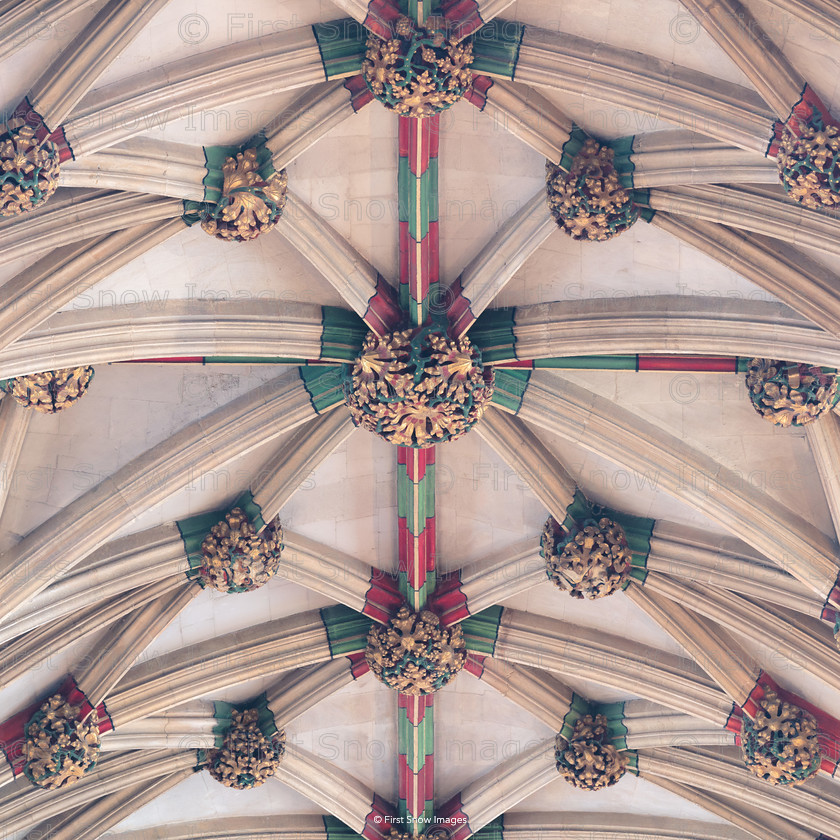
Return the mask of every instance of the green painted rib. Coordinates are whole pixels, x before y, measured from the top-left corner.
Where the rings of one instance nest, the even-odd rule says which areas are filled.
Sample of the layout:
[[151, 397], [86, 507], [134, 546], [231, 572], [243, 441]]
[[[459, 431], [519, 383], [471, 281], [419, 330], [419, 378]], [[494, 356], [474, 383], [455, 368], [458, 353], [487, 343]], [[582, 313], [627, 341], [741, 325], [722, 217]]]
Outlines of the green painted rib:
[[[434, 167], [430, 164], [418, 178], [410, 171], [409, 157], [400, 157], [398, 172], [398, 196], [399, 220], [407, 224], [410, 237], [416, 242], [423, 240], [428, 234], [432, 205], [434, 209], [433, 221], [437, 219], [437, 199], [435, 186], [437, 182], [437, 162]], [[418, 200], [420, 205], [420, 223], [419, 230], [416, 211]], [[418, 199], [418, 184], [420, 188], [420, 198]]]
[[201, 545], [213, 526], [224, 520], [227, 513], [234, 508], [239, 507], [246, 513], [257, 531], [265, 527], [266, 523], [262, 515], [262, 508], [254, 499], [253, 495], [249, 488], [228, 508], [195, 515], [176, 522], [190, 567], [186, 574], [190, 580], [196, 577], [195, 571], [202, 563]]
[[[654, 519], [635, 516], [590, 502], [578, 487], [572, 501], [566, 509], [566, 516], [562, 524], [563, 528], [568, 531], [588, 519], [603, 517], [610, 518], [623, 527], [632, 556], [630, 577], [643, 584], [647, 576], [647, 561], [650, 551], [650, 540], [655, 523]], [[644, 475], [643, 484], [649, 479]], [[627, 580], [624, 589], [631, 582]], [[655, 484], [655, 479], [650, 480]]]
[[489, 823], [471, 836], [477, 840], [504, 840], [504, 816], [502, 815]]
[[215, 205], [220, 200], [224, 179], [223, 167], [227, 158], [234, 158], [246, 149], [257, 148], [258, 175], [264, 180], [270, 178], [276, 171], [273, 165], [272, 154], [266, 145], [264, 135], [257, 134], [239, 146], [229, 146], [223, 145], [203, 147], [205, 162], [206, 174], [202, 182], [204, 186], [204, 201]]
[[359, 840], [360, 835], [348, 826], [336, 818], [330, 815], [325, 815], [322, 817], [326, 836], [326, 840]]
[[492, 309], [485, 310], [479, 317], [470, 329], [470, 340], [481, 349], [483, 363], [489, 363], [517, 359], [515, 347], [516, 342], [515, 329], [515, 307]]
[[461, 624], [466, 640], [467, 647], [469, 651], [491, 655], [494, 653], [499, 631], [500, 623], [504, 608], [500, 606], [493, 606], [463, 620]]
[[574, 159], [589, 136], [583, 129], [574, 124], [569, 138], [563, 145], [561, 150], [562, 154], [559, 166], [566, 171], [570, 171]]
[[243, 356], [208, 356], [204, 358], [204, 364], [283, 364], [299, 366], [307, 364], [308, 360], [302, 358], [284, 357], [265, 357]]
[[656, 212], [650, 205], [650, 189], [634, 189], [633, 194], [633, 199], [634, 203], [639, 209], [641, 218], [648, 222], [652, 220]]
[[621, 702], [597, 704], [593, 706], [593, 714], [602, 714], [606, 717], [610, 735], [613, 744], [619, 751], [627, 749], [626, 737], [628, 733], [628, 729], [624, 722], [625, 704], [622, 700]]
[[235, 157], [240, 150], [239, 146], [218, 146], [203, 147], [205, 162], [206, 174], [202, 181], [204, 188], [204, 201], [216, 204], [221, 197], [223, 182], [223, 165], [227, 157]]
[[273, 714], [268, 706], [267, 697], [264, 693], [255, 699], [236, 704], [219, 701], [214, 701], [214, 716], [217, 722], [213, 729], [215, 740], [215, 746], [219, 748], [231, 725], [233, 711], [241, 712], [255, 707], [258, 711], [257, 726], [266, 738], [272, 738], [278, 731]]
[[398, 160], [398, 206], [399, 222], [408, 223], [411, 214], [410, 191], [410, 182], [414, 180], [414, 176], [411, 172], [408, 156], [400, 156]]
[[636, 371], [638, 366], [638, 357], [633, 355], [591, 356], [576, 356], [540, 359], [534, 360], [534, 368], [567, 369], [619, 370], [627, 370]]
[[190, 227], [200, 222], [210, 214], [209, 206], [207, 202], [200, 202], [189, 200], [182, 200], [183, 212], [181, 217], [185, 224]]
[[439, 181], [439, 157], [430, 157], [426, 171], [422, 176], [424, 180], [423, 187], [427, 201], [427, 205], [428, 218], [430, 222], [436, 222], [439, 218], [439, 191], [438, 187]]
[[326, 80], [360, 73], [366, 49], [367, 30], [358, 22], [349, 18], [312, 25], [312, 30], [318, 46]]
[[630, 136], [613, 141], [607, 144], [614, 152], [614, 165], [619, 177], [621, 183], [625, 188], [634, 189], [634, 176], [635, 164], [632, 159], [635, 136]]
[[312, 405], [317, 414], [322, 414], [328, 409], [344, 401], [344, 375], [342, 367], [299, 367], [299, 373], [302, 383], [308, 394]]
[[201, 563], [201, 544], [213, 526], [225, 518], [226, 510], [219, 510], [193, 516], [176, 522], [184, 546], [185, 554], [188, 560], [190, 568], [186, 575], [191, 580], [196, 576], [194, 571]]
[[520, 411], [531, 373], [531, 370], [515, 369], [511, 370], [505, 369], [495, 369], [495, 387], [491, 402], [515, 414]]
[[260, 504], [255, 499], [249, 488], [238, 498], [232, 507], [238, 507], [244, 511], [258, 532], [265, 527], [266, 523], [262, 515], [262, 509]]
[[[434, 753], [434, 722], [433, 718], [434, 706], [425, 709], [424, 718], [416, 728], [410, 721], [406, 709], [399, 708], [398, 727], [398, 754], [405, 756], [408, 768], [415, 774], [419, 772], [425, 764], [426, 757]], [[412, 746], [415, 739], [415, 733], [419, 740], [420, 747], [417, 766], [413, 765], [414, 758]], [[403, 806], [406, 801], [402, 800]]]
[[418, 536], [425, 530], [427, 520], [435, 516], [434, 502], [435, 474], [434, 465], [427, 465], [424, 477], [417, 483], [418, 493], [418, 520], [414, 519], [414, 484], [408, 477], [406, 469], [403, 465], [398, 465], [398, 479], [397, 483], [398, 497], [398, 517], [405, 518], [408, 531], [414, 536]]
[[578, 720], [592, 711], [588, 700], [573, 692], [572, 701], [569, 710], [564, 717], [563, 721], [559, 734], [564, 738], [568, 740], [572, 737], [575, 725]]
[[471, 68], [473, 72], [511, 79], [515, 79], [515, 72], [522, 40], [526, 26], [512, 21], [506, 21], [495, 18], [476, 32], [473, 37], [473, 52], [475, 57]]
[[354, 361], [358, 355], [368, 329], [363, 320], [353, 312], [333, 306], [323, 306], [322, 314], [321, 358], [338, 359], [349, 361]]
[[321, 617], [327, 634], [330, 652], [333, 658], [366, 649], [367, 638], [371, 625], [370, 619], [343, 605], [338, 605], [320, 610]]

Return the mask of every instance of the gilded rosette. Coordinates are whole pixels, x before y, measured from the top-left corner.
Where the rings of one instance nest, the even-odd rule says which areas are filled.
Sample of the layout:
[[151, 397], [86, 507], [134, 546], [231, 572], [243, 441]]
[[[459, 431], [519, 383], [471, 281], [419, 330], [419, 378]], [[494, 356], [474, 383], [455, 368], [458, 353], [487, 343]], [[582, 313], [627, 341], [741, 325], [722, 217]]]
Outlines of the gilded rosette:
[[80, 366], [82, 367], [55, 370], [16, 377], [7, 381], [3, 389], [19, 404], [25, 408], [48, 414], [56, 413], [74, 404], [86, 393], [94, 374], [93, 366]]
[[285, 753], [286, 732], [280, 731], [268, 739], [259, 728], [259, 709], [247, 709], [241, 712], [232, 711], [232, 724], [225, 735], [221, 748], [215, 751], [209, 759], [208, 769], [212, 777], [224, 785], [236, 789], [247, 789], [259, 786], [275, 774]]
[[376, 434], [393, 444], [421, 448], [462, 437], [480, 420], [492, 396], [494, 383], [493, 370], [483, 366], [480, 351], [465, 338], [452, 339], [427, 327], [391, 333], [380, 337], [370, 332], [366, 337], [360, 355], [345, 377], [345, 399], [355, 424]]
[[790, 703], [781, 700], [774, 691], [767, 689], [758, 706], [754, 722], [745, 716], [742, 721], [741, 738], [742, 753], [747, 767], [757, 776], [774, 784], [791, 785], [801, 784], [818, 773], [822, 759], [816, 718], [808, 712]]
[[549, 209], [562, 230], [576, 240], [603, 241], [615, 237], [633, 225], [639, 217], [639, 210], [633, 200], [633, 193], [622, 185], [614, 165], [614, 150], [589, 137], [574, 158], [569, 173], [549, 161], [546, 165], [546, 185]]
[[812, 422], [835, 406], [840, 398], [837, 387], [837, 378], [835, 373], [823, 371], [821, 367], [754, 357], [750, 362], [745, 380], [751, 402], [756, 411], [768, 421], [782, 427], [799, 426]]
[[786, 126], [782, 134], [776, 158], [781, 182], [789, 197], [811, 209], [837, 209], [840, 204], [840, 125], [833, 123], [826, 124], [816, 114], [807, 124], [800, 123], [795, 134]]
[[38, 143], [33, 128], [24, 124], [22, 120], [16, 119], [7, 123], [6, 129], [0, 136], [0, 216], [8, 217], [27, 212], [48, 199], [56, 191], [60, 170], [59, 153], [56, 145], [48, 139]]
[[261, 176], [258, 158], [258, 149], [254, 147], [237, 153], [236, 157], [227, 157], [222, 167], [223, 181], [220, 200], [205, 213], [200, 227], [209, 234], [228, 241], [246, 241], [251, 240], [273, 228], [281, 216], [287, 197], [287, 174], [285, 170], [274, 172], [267, 177]]
[[473, 81], [469, 65], [473, 62], [472, 42], [469, 38], [458, 43], [447, 36], [442, 19], [432, 17], [427, 20], [428, 28], [417, 26], [409, 17], [401, 17], [397, 23], [395, 37], [385, 40], [373, 34], [368, 35], [366, 57], [361, 68], [366, 84], [376, 98], [388, 109], [402, 116], [421, 118], [430, 116], [448, 108], [462, 97]]
[[203, 587], [210, 587], [222, 592], [231, 593], [251, 591], [263, 585], [275, 575], [280, 565], [282, 547], [282, 531], [277, 518], [258, 534], [246, 512], [237, 507], [226, 514], [225, 519], [213, 526], [201, 544], [202, 563], [196, 570], [198, 583]]
[[86, 772], [94, 767], [98, 759], [100, 750], [100, 734], [95, 712], [84, 721], [79, 720], [80, 708], [69, 704], [59, 693], [47, 699], [29, 721], [25, 730], [26, 739], [23, 746], [24, 767], [22, 772], [35, 786], [51, 789], [69, 786], [79, 781]]
[[378, 679], [391, 688], [402, 693], [415, 696], [431, 694], [444, 686], [463, 668], [467, 653], [463, 632], [459, 625], [443, 628], [437, 615], [426, 609], [416, 614], [403, 605], [395, 617], [386, 626], [372, 625], [369, 632], [365, 657], [370, 669]]
[[572, 737], [568, 740], [558, 733], [555, 740], [555, 757], [557, 769], [566, 781], [578, 788], [588, 790], [598, 790], [615, 784], [624, 775], [626, 767], [626, 757], [619, 752], [611, 742], [606, 716], [587, 714], [575, 723]]
[[541, 537], [541, 552], [546, 562], [546, 574], [559, 588], [576, 598], [596, 599], [611, 595], [622, 589], [630, 574], [632, 556], [623, 527], [609, 518], [591, 519], [573, 527], [568, 532], [552, 518], [548, 519]]

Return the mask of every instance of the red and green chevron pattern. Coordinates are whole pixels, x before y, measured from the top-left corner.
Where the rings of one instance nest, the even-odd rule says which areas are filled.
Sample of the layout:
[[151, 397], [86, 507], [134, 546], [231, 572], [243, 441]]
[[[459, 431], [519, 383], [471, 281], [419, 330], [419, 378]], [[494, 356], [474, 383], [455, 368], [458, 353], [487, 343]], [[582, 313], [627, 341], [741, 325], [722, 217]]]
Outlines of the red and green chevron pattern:
[[428, 597], [435, 588], [435, 448], [419, 449], [399, 446], [397, 473], [399, 565], [399, 584], [401, 592], [412, 609], [419, 610], [425, 606]]
[[423, 119], [399, 117], [399, 180], [398, 187], [400, 234], [400, 302], [411, 323], [419, 326], [429, 318], [429, 297], [436, 291], [439, 280], [438, 217], [438, 175], [439, 117], [435, 116]]
[[433, 695], [416, 697], [400, 694], [398, 702], [399, 776], [399, 812], [404, 821], [400, 828], [417, 836], [423, 833], [432, 819], [434, 810], [434, 762]]

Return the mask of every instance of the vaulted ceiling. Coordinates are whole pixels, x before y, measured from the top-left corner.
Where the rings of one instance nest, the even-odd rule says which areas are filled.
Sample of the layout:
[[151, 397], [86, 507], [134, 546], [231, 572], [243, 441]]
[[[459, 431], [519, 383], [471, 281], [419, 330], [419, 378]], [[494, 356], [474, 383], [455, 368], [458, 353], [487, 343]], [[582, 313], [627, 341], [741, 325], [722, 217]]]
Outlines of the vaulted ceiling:
[[[840, 218], [786, 196], [776, 159], [784, 123], [840, 111], [840, 15], [832, 3], [795, 0], [516, 2], [443, 3], [451, 22], [474, 28], [475, 82], [468, 95], [424, 124], [438, 175], [409, 190], [405, 171], [422, 158], [400, 121], [358, 85], [364, 29], [388, 19], [389, 2], [291, 0], [111, 2], [0, 2], [0, 97], [9, 120], [15, 111], [54, 140], [62, 157], [57, 191], [28, 211], [0, 221], [0, 380], [89, 364], [96, 372], [83, 398], [54, 415], [24, 409], [7, 393], [0, 401], [0, 724], [3, 837], [59, 840], [289, 837], [384, 836], [415, 808], [447, 817], [447, 837], [535, 834], [562, 840], [831, 840], [840, 819], [840, 653], [834, 639], [840, 517], [840, 417], [829, 411], [812, 423], [781, 428], [760, 417], [748, 399], [744, 371], [754, 356], [840, 369]], [[406, 463], [395, 445], [353, 425], [337, 384], [370, 328], [392, 329], [401, 283], [404, 311], [425, 294], [427, 312], [467, 334], [496, 370], [496, 393], [476, 428]], [[367, 626], [395, 612], [399, 594], [419, 606], [438, 581], [429, 605], [466, 635], [467, 667], [434, 695], [425, 719], [363, 664]], [[560, 522], [587, 501], [634, 535], [634, 577], [624, 589], [599, 600], [574, 599], [546, 578], [539, 540], [549, 514]], [[606, 145], [639, 219], [612, 239], [580, 242], [558, 228], [545, 199], [546, 159], [568, 170], [586, 135]], [[42, 702], [60, 690], [99, 709], [102, 757], [76, 784], [41, 790], [22, 773], [20, 734]], [[223, 161], [259, 133], [275, 169], [288, 175], [288, 198], [275, 227], [246, 242], [222, 241], [192, 222], [219, 199]], [[822, 771], [800, 785], [772, 785], [743, 766], [739, 728], [773, 690], [816, 716], [823, 752]], [[191, 581], [202, 538], [236, 504], [282, 528], [284, 548], [276, 575], [254, 591], [224, 593]], [[206, 771], [234, 705], [262, 696], [287, 748], [274, 778], [249, 790], [228, 789]], [[604, 714], [627, 771], [615, 784], [592, 792], [569, 784], [555, 768], [554, 738], [587, 712]], [[438, 259], [405, 256], [421, 229], [437, 234]], [[429, 585], [422, 595], [405, 554], [423, 558]], [[427, 505], [424, 538], [404, 546], [420, 518], [413, 505]], [[414, 228], [404, 216], [407, 202], [437, 225]]]

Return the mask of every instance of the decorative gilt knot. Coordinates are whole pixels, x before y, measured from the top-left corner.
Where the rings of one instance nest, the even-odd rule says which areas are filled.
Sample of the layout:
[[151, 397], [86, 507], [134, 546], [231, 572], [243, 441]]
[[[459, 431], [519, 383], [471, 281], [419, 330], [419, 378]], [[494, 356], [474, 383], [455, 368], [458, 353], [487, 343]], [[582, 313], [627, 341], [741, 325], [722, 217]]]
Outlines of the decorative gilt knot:
[[275, 774], [285, 753], [285, 731], [279, 731], [269, 740], [259, 728], [259, 709], [251, 708], [240, 712], [232, 711], [232, 723], [225, 736], [221, 748], [211, 755], [208, 767], [211, 776], [226, 786], [237, 789], [246, 789], [259, 786]]
[[246, 241], [254, 239], [274, 227], [281, 215], [287, 199], [287, 174], [285, 170], [274, 172], [265, 179], [259, 173], [258, 148], [248, 148], [234, 157], [227, 157], [223, 165], [223, 182], [220, 199], [201, 223], [202, 229], [209, 234], [230, 241]]
[[541, 552], [546, 562], [546, 571], [549, 578], [562, 590], [577, 598], [598, 599], [612, 594], [622, 589], [629, 575], [632, 557], [623, 528], [611, 519], [586, 520], [579, 528], [576, 524], [568, 533], [552, 518], [548, 518], [541, 539]]
[[41, 413], [51, 414], [56, 413], [76, 403], [86, 393], [94, 374], [94, 367], [82, 366], [77, 368], [60, 369], [16, 377], [8, 381], [4, 388], [17, 403], [28, 409], [33, 409]]
[[596, 790], [613, 785], [624, 775], [627, 761], [625, 756], [620, 753], [611, 742], [606, 716], [599, 714], [595, 715], [587, 714], [575, 723], [571, 739], [567, 740], [559, 733], [555, 740], [555, 757], [557, 769], [566, 781], [578, 788], [589, 790]]
[[819, 772], [822, 756], [818, 736], [818, 725], [816, 719], [808, 712], [779, 698], [776, 692], [766, 688], [764, 697], [760, 700], [754, 722], [745, 716], [742, 721], [741, 740], [742, 751], [746, 765], [755, 775], [774, 784], [799, 785]]
[[9, 217], [30, 211], [37, 205], [46, 201], [57, 189], [60, 170], [58, 147], [48, 139], [39, 143], [35, 136], [35, 130], [20, 119], [12, 119], [6, 125], [6, 129], [0, 136], [0, 216]]
[[546, 184], [549, 208], [560, 228], [574, 239], [601, 241], [613, 238], [632, 226], [639, 218], [639, 208], [634, 204], [632, 191], [621, 185], [614, 163], [614, 150], [589, 137], [574, 158], [569, 173], [548, 160], [546, 164]]
[[275, 575], [280, 565], [282, 547], [282, 531], [278, 518], [267, 525], [259, 536], [248, 515], [238, 506], [225, 515], [225, 519], [213, 526], [201, 544], [202, 562], [197, 569], [197, 579], [202, 587], [209, 586], [219, 591], [227, 593], [251, 591], [260, 587]]
[[798, 123], [795, 134], [787, 125], [783, 130], [776, 159], [782, 184], [789, 197], [811, 209], [836, 209], [840, 204], [840, 125], [833, 123], [825, 125], [820, 117], [815, 115], [808, 123]]
[[812, 422], [832, 408], [840, 400], [835, 373], [824, 372], [821, 367], [760, 358], [752, 358], [745, 380], [751, 402], [756, 411], [768, 421], [782, 427], [799, 426]]
[[427, 27], [420, 27], [408, 17], [399, 18], [395, 27], [396, 37], [384, 40], [370, 33], [366, 42], [367, 51], [362, 70], [367, 86], [378, 100], [389, 110], [403, 116], [419, 118], [427, 117], [448, 108], [462, 97], [473, 81], [469, 65], [473, 62], [472, 41], [467, 39], [459, 43], [451, 39], [444, 30], [445, 23], [441, 18], [431, 17], [427, 20]]
[[483, 366], [480, 351], [465, 338], [451, 339], [428, 328], [418, 328], [388, 334], [380, 337], [368, 332], [359, 357], [344, 379], [345, 400], [355, 424], [376, 434], [393, 444], [422, 448], [464, 436], [480, 419], [493, 394], [494, 370]]
[[365, 658], [372, 672], [386, 685], [402, 693], [416, 696], [430, 694], [444, 686], [463, 668], [467, 654], [462, 628], [458, 625], [448, 628], [442, 627], [438, 616], [427, 609], [415, 614], [404, 605], [386, 626], [372, 625], [369, 632]]
[[61, 694], [55, 694], [45, 701], [27, 724], [25, 731], [26, 738], [23, 748], [24, 765], [23, 772], [32, 783], [41, 788], [52, 789], [69, 786], [79, 781], [85, 773], [94, 767], [98, 759], [100, 750], [100, 734], [95, 711], [83, 721], [79, 720], [80, 707], [69, 704]]

